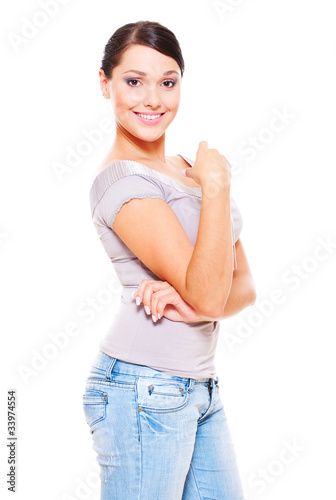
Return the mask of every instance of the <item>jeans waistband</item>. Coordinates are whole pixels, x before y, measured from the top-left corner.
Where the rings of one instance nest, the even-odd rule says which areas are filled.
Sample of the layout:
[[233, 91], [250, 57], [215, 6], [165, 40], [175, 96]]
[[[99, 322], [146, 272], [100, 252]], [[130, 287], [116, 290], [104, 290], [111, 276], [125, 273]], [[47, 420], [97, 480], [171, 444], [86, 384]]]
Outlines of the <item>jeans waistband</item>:
[[214, 384], [218, 384], [218, 376], [214, 378], [211, 377], [207, 378], [192, 379], [187, 377], [182, 377], [171, 375], [162, 371], [151, 368], [147, 366], [126, 362], [110, 356], [99, 349], [98, 353], [93, 364], [95, 367], [105, 371], [107, 380], [112, 380], [112, 374], [124, 374], [137, 376], [147, 376], [149, 377], [158, 376], [163, 379], [184, 383], [188, 382], [193, 384], [201, 384], [213, 386]]

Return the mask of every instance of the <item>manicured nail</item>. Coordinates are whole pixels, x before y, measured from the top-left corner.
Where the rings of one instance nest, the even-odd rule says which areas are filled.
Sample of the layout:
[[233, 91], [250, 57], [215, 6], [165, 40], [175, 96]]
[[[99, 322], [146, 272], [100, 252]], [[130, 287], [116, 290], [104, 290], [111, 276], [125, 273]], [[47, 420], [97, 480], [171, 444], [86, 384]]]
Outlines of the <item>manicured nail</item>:
[[151, 313], [150, 308], [146, 305], [144, 306], [146, 313], [146, 314], [150, 315]]
[[152, 318], [155, 323], [157, 320], [155, 316], [153, 315], [152, 314]]
[[141, 299], [138, 295], [136, 298], [136, 305], [140, 305]]
[[182, 170], [181, 171], [182, 175], [186, 176], [186, 169]]
[[158, 312], [157, 315], [159, 320], [161, 317], [161, 316]]

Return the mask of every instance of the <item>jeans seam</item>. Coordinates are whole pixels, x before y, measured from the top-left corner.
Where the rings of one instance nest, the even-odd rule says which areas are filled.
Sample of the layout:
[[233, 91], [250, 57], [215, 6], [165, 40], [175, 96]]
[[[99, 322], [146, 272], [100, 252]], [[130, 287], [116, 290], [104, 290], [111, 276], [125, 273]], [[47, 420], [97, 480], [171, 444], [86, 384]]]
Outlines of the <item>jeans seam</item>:
[[138, 394], [137, 385], [139, 378], [138, 376], [135, 382], [136, 389], [135, 390], [135, 398], [136, 406], [135, 404], [137, 415], [138, 430], [139, 436], [139, 452], [140, 472], [139, 489], [139, 493], [138, 500], [141, 500], [142, 479], [143, 472], [142, 469], [142, 443], [141, 426], [140, 417], [138, 409]]
[[202, 499], [195, 475], [194, 470], [192, 463], [190, 465], [190, 469], [194, 479], [197, 491], [197, 492], [199, 496], [198, 500], [202, 500]]

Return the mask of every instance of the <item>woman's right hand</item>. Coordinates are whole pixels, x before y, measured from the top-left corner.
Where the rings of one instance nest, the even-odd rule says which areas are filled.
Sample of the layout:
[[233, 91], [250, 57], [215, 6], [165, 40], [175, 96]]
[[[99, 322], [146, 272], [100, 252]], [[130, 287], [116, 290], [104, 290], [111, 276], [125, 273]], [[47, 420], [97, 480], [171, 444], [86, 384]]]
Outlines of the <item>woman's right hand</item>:
[[[179, 322], [191, 322], [204, 321], [203, 316], [196, 311], [192, 306], [185, 301], [172, 285], [170, 285], [167, 281], [143, 279], [136, 291], [131, 294], [133, 298], [139, 298], [136, 302], [138, 306], [142, 302], [145, 308], [147, 314], [152, 314], [153, 321], [155, 322], [163, 316], [172, 321]], [[210, 317], [206, 320], [212, 320]]]
[[224, 188], [230, 187], [231, 173], [231, 166], [225, 157], [219, 153], [218, 149], [209, 149], [207, 141], [201, 141], [197, 150], [195, 163], [193, 167], [187, 168], [185, 170], [185, 176], [192, 178], [203, 187], [207, 187], [214, 182], [217, 187]]

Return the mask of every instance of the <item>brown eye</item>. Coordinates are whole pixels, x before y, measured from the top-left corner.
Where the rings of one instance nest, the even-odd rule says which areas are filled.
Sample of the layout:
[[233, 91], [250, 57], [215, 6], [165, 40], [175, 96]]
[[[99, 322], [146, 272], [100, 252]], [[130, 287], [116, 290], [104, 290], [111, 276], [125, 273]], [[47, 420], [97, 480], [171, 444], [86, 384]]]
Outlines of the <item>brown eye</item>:
[[[136, 84], [138, 81], [137, 79], [129, 79], [125, 81], [127, 82], [127, 84], [134, 87], [134, 86], [138, 86]], [[133, 85], [133, 83], [134, 81], [135, 83], [135, 85]], [[130, 84], [132, 81], [132, 85]]]
[[[175, 84], [176, 82], [172, 80], [168, 80], [168, 81], [163, 82], [164, 86], [168, 88], [172, 88]], [[169, 85], [164, 85], [167, 84]]]

